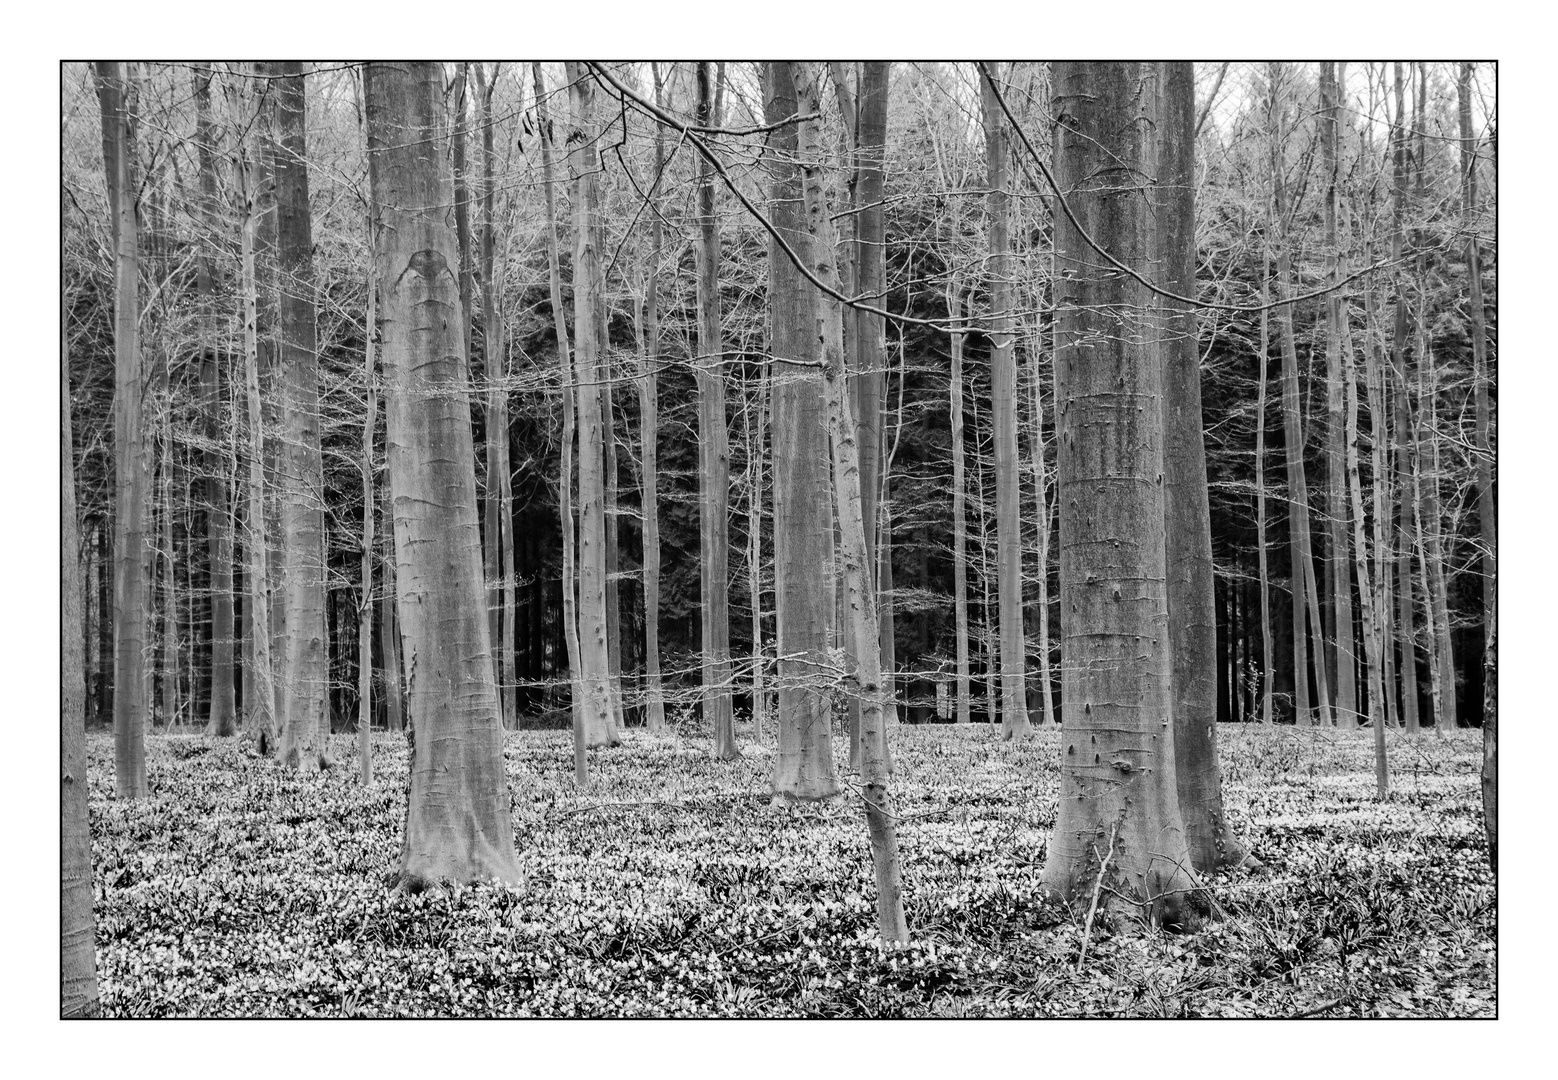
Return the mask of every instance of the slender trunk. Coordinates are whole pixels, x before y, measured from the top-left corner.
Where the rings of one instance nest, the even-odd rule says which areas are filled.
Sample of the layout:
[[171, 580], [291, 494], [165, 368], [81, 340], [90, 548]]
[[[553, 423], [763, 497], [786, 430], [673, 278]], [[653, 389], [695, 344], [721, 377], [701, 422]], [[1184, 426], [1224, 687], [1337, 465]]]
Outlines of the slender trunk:
[[1038, 676], [1042, 706], [1042, 724], [1048, 728], [1055, 722], [1051, 681], [1048, 572], [1051, 510], [1048, 500], [1043, 429], [1042, 394], [1042, 377], [1039, 364], [1040, 344], [1035, 334], [1030, 350], [1033, 420], [1033, 448], [1035, 487], [1035, 512], [1037, 559], [1036, 573], [1038, 590], [1036, 617], [1038, 636]]
[[578, 643], [583, 693], [584, 744], [588, 747], [620, 744], [616, 720], [620, 713], [611, 679], [606, 594], [605, 476], [602, 399], [605, 375], [606, 325], [602, 256], [603, 228], [599, 189], [600, 162], [597, 147], [594, 87], [579, 64], [567, 65], [570, 101], [569, 170], [574, 192], [573, 207], [575, 232], [573, 261], [575, 349], [573, 359], [579, 452], [579, 558]]
[[[702, 697], [704, 713], [712, 734], [714, 757], [727, 761], [740, 755], [734, 735], [729, 648], [728, 576], [728, 533], [729, 461], [719, 283], [720, 252], [715, 204], [715, 175], [712, 164], [703, 159], [698, 174], [699, 240], [697, 251], [698, 358], [695, 365], [698, 399], [700, 582], [702, 633]], [[713, 74], [709, 62], [698, 62], [698, 124], [718, 127], [713, 100]]]
[[[1029, 728], [1026, 700], [1025, 644], [1022, 609], [1020, 486], [1016, 416], [1016, 372], [1010, 310], [1012, 290], [1007, 183], [1006, 136], [993, 85], [982, 80], [981, 99], [988, 168], [989, 267], [990, 319], [992, 328], [991, 389], [996, 497], [1002, 730], [1004, 740], [1020, 738]], [[996, 77], [1000, 65], [992, 63], [990, 77]]]
[[[60, 926], [61, 1018], [95, 1017], [99, 1011], [93, 903], [92, 856], [88, 803], [88, 760], [85, 726], [85, 672], [84, 599], [74, 481], [69, 354], [66, 315], [62, 305], [61, 331], [60, 540], [61, 547], [60, 852]], [[112, 123], [114, 110], [106, 110], [105, 121]]]
[[278, 135], [275, 168], [277, 195], [280, 332], [279, 351], [283, 430], [279, 469], [286, 618], [285, 654], [278, 691], [285, 701], [280, 707], [282, 727], [278, 756], [283, 765], [306, 773], [317, 771], [325, 759], [328, 728], [325, 561], [324, 488], [320, 438], [316, 313], [313, 298], [312, 238], [305, 144], [304, 79], [301, 62], [280, 62], [271, 94], [275, 94]]
[[[1396, 296], [1392, 361], [1395, 382], [1395, 433], [1397, 441], [1396, 468], [1399, 501], [1397, 621], [1401, 660], [1402, 703], [1407, 734], [1416, 734], [1420, 728], [1414, 596], [1414, 586], [1411, 570], [1411, 554], [1414, 544], [1416, 508], [1409, 436], [1412, 429], [1407, 354], [1408, 316], [1405, 280], [1398, 270], [1396, 277]], [[1407, 197], [1407, 154], [1404, 91], [1401, 63], [1395, 65], [1395, 123], [1391, 132], [1393, 165], [1392, 260], [1398, 264], [1402, 261], [1405, 238], [1404, 222]]]
[[[1193, 868], [1201, 873], [1243, 863], [1248, 856], [1227, 823], [1217, 751], [1217, 620], [1201, 398], [1197, 316], [1189, 305], [1158, 300], [1162, 331], [1162, 439], [1167, 617], [1174, 765], [1180, 811]], [[1154, 208], [1163, 288], [1180, 295], [1195, 294], [1194, 117], [1194, 73], [1189, 61], [1158, 65], [1159, 200]], [[1237, 691], [1236, 679], [1229, 677], [1230, 712]], [[1228, 651], [1233, 655], [1236, 638], [1230, 625]]]
[[363, 497], [363, 518], [358, 615], [358, 693], [359, 697], [358, 732], [360, 777], [365, 788], [373, 783], [371, 744], [372, 699], [372, 650], [374, 519], [375, 493], [374, 432], [377, 413], [375, 370], [375, 352], [378, 334], [376, 291], [371, 254], [375, 250], [376, 241], [370, 228], [370, 263], [367, 276], [367, 307], [365, 325], [364, 379], [366, 399], [361, 466]]
[[[1332, 667], [1335, 673], [1335, 720], [1342, 727], [1359, 726], [1349, 546], [1347, 524], [1348, 477], [1344, 464], [1347, 458], [1342, 370], [1345, 362], [1342, 356], [1343, 320], [1347, 317], [1342, 293], [1336, 290], [1326, 296], [1327, 385], [1326, 444], [1330, 584], [1334, 638]], [[1339, 214], [1340, 188], [1337, 155], [1337, 69], [1332, 61], [1320, 64], [1322, 176], [1326, 186], [1325, 223], [1326, 276], [1333, 285], [1340, 280], [1337, 222]], [[1340, 78], [1345, 79], [1345, 64]]]
[[[1469, 287], [1468, 310], [1473, 351], [1474, 441], [1476, 461], [1476, 489], [1481, 547], [1482, 609], [1481, 616], [1485, 654], [1493, 651], [1497, 566], [1496, 514], [1493, 485], [1494, 455], [1492, 451], [1487, 348], [1481, 265], [1477, 163], [1477, 141], [1473, 136], [1470, 91], [1472, 63], [1464, 62], [1458, 76], [1458, 110], [1461, 151], [1462, 215], [1465, 232]], [[1488, 684], [1496, 701], [1496, 680]], [[1493, 847], [1490, 825], [1490, 853]]]
[[[966, 492], [963, 410], [964, 406], [963, 373], [964, 334], [955, 330], [949, 333], [951, 356], [950, 411], [953, 472], [953, 530], [956, 673], [956, 723], [970, 723], [969, 628], [968, 614]], [[962, 316], [962, 299], [961, 288], [955, 277], [947, 285], [948, 320], [956, 325]]]
[[[1042, 878], [1045, 890], [1077, 907], [1106, 885], [1114, 896], [1160, 925], [1190, 926], [1199, 903], [1176, 792], [1165, 512], [1163, 437], [1162, 309], [1133, 278], [1099, 271], [1096, 254], [1064, 214], [1055, 221], [1056, 400], [1060, 522], [1059, 568], [1064, 631], [1062, 775], [1058, 814]], [[1148, 193], [1137, 177], [1159, 175], [1157, 106], [1152, 67], [1133, 63], [1055, 63], [1053, 105], [1068, 121], [1055, 127], [1056, 177], [1083, 229], [1124, 264], [1150, 273], [1157, 244]]]
[[576, 785], [581, 791], [588, 783], [585, 682], [576, 599], [577, 589], [575, 523], [573, 504], [573, 449], [577, 422], [573, 366], [570, 356], [565, 312], [562, 296], [552, 160], [553, 127], [548, 117], [547, 94], [539, 61], [532, 64], [547, 211], [550, 298], [553, 311], [558, 360], [563, 384], [562, 406], [563, 426], [559, 484], [559, 509], [563, 544], [561, 572], [563, 593], [562, 618], [569, 673]]
[[[849, 614], [858, 655], [858, 690], [861, 700], [861, 791], [872, 852], [877, 892], [878, 931], [886, 943], [908, 942], [896, 830], [887, 767], [887, 739], [881, 695], [881, 667], [875, 596], [869, 579], [856, 429], [846, 385], [839, 304], [813, 291], [812, 349], [822, 364], [840, 533], [840, 552], [848, 596]], [[836, 238], [825, 190], [819, 127], [815, 120], [798, 121], [798, 148], [802, 168], [806, 228], [810, 242], [810, 262], [820, 282], [836, 289], [838, 278], [835, 262]], [[800, 114], [819, 114], [817, 70], [811, 63], [796, 63], [791, 70]]]
[[[778, 746], [771, 785], [774, 799], [824, 800], [840, 793], [833, 755], [828, 645], [834, 579], [817, 569], [827, 563], [832, 542], [826, 413], [822, 372], [813, 359], [811, 289], [772, 237], [769, 242], [770, 350], [773, 366], [771, 419]], [[765, 121], [777, 125], [766, 135], [765, 167], [769, 177], [769, 217], [787, 244], [810, 264], [810, 240], [805, 227], [795, 125], [778, 123], [799, 113], [790, 63], [770, 62], [762, 64]]]
[[[1294, 616], [1296, 723], [1310, 723], [1307, 677], [1308, 655], [1313, 652], [1320, 725], [1333, 726], [1319, 598], [1311, 552], [1309, 497], [1303, 459], [1304, 444], [1291, 303], [1277, 309], [1283, 357], [1283, 390], [1284, 436], [1289, 492], [1289, 520]], [[1274, 213], [1280, 244], [1277, 257], [1277, 297], [1282, 300], [1292, 277], [1291, 260], [1286, 234], [1286, 206], [1281, 151], [1283, 140], [1280, 113], [1272, 102], [1271, 159]], [[1280, 64], [1271, 64], [1273, 97], [1280, 79]], [[1307, 608], [1310, 636], [1306, 643], [1304, 616]]]
[[453, 201], [452, 183], [439, 149], [446, 134], [441, 67], [434, 64], [371, 64], [364, 78], [372, 206], [381, 227], [376, 256], [381, 287], [388, 459], [398, 560], [397, 599], [407, 650], [409, 717], [413, 745], [399, 887], [412, 893], [442, 879], [463, 882], [489, 877], [512, 883], [519, 877], [486, 617], [476, 505], [474, 457], [462, 336], [450, 324], [458, 310], [457, 241], [448, 224]]
[[1260, 717], [1261, 723], [1269, 725], [1274, 722], [1273, 705], [1275, 673], [1273, 627], [1271, 616], [1267, 543], [1267, 502], [1264, 465], [1266, 454], [1265, 439], [1269, 344], [1269, 316], [1266, 307], [1270, 274], [1269, 230], [1263, 230], [1263, 239], [1260, 276], [1260, 341], [1258, 366], [1257, 414], [1255, 465], [1258, 566], [1261, 613], [1262, 663], [1262, 703]]
[[754, 420], [750, 416], [748, 393], [743, 385], [744, 418], [747, 437], [747, 473], [748, 507], [747, 548], [748, 588], [751, 608], [751, 659], [752, 671], [751, 710], [754, 738], [761, 743], [766, 717], [765, 661], [762, 637], [762, 605], [761, 570], [763, 422], [767, 404], [767, 383], [765, 378]]
[[105, 62], [97, 64], [97, 87], [101, 106], [104, 154], [115, 247], [114, 343], [115, 347], [114, 449], [115, 479], [113, 624], [114, 628], [114, 667], [115, 795], [120, 798], [141, 798], [148, 793], [145, 760], [146, 701], [141, 691], [144, 681], [145, 614], [148, 598], [144, 550], [145, 470], [142, 423], [142, 367], [139, 328], [139, 249], [135, 202], [130, 107], [126, 100], [127, 82], [123, 63]]
[[[383, 662], [383, 678], [386, 706], [386, 725], [389, 732], [399, 733], [404, 730], [404, 690], [400, 631], [396, 614], [396, 598], [397, 593], [395, 567], [396, 557], [393, 532], [386, 528], [384, 540], [384, 578], [380, 614], [381, 651]], [[385, 501], [390, 502], [386, 479]]]
[[[1386, 392], [1373, 288], [1363, 290], [1365, 309], [1365, 376], [1371, 421], [1371, 448], [1374, 557], [1371, 572], [1375, 587], [1376, 628], [1379, 638], [1385, 701], [1385, 723], [1392, 727], [1400, 726], [1402, 713], [1396, 690], [1396, 666], [1394, 660], [1394, 628], [1391, 581], [1394, 564], [1389, 551], [1392, 534], [1390, 487], [1391, 477], [1387, 464], [1390, 418], [1386, 403]], [[1364, 260], [1372, 263], [1372, 249], [1365, 243]]]
[[1491, 869], [1497, 870], [1497, 645], [1497, 599], [1496, 594], [1484, 658], [1484, 687], [1483, 758], [1480, 776], [1482, 802]]
[[[658, 390], [659, 342], [658, 283], [663, 240], [661, 216], [656, 206], [651, 215], [651, 248], [647, 267], [640, 353], [643, 358], [640, 384], [641, 486], [646, 691], [647, 724], [650, 731], [659, 733], [666, 728], [659, 648], [660, 585], [660, 548], [658, 494]], [[648, 197], [657, 201], [665, 165], [664, 126], [656, 124], [654, 140], [655, 177]], [[656, 106], [662, 105], [662, 84], [659, 65], [651, 62]]]

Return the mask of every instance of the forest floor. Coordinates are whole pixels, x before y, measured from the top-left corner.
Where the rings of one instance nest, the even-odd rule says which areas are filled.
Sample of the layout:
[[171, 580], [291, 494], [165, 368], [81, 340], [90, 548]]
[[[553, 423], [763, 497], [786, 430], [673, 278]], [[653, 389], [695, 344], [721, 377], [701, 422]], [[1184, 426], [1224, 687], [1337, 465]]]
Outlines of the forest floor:
[[1093, 925], [1082, 963], [1085, 912], [1067, 914], [1039, 902], [1038, 885], [1059, 784], [1056, 732], [1005, 745], [989, 727], [900, 726], [894, 744], [905, 901], [913, 944], [885, 951], [876, 938], [870, 863], [858, 798], [816, 807], [769, 807], [771, 751], [739, 733], [747, 755], [732, 764], [710, 760], [708, 739], [628, 732], [624, 746], [591, 754], [592, 788], [575, 792], [568, 731], [509, 733], [506, 752], [522, 886], [474, 885], [408, 897], [391, 893], [405, 811], [406, 746], [400, 736], [374, 736], [375, 785], [358, 784], [354, 735], [332, 738], [336, 768], [313, 778], [288, 774], [238, 740], [154, 734], [147, 745], [151, 797], [131, 804], [112, 801], [112, 736], [89, 736], [98, 957], [104, 1013], [113, 1016], [1491, 1016], [1496, 1012], [1495, 892], [1480, 815], [1480, 732], [1390, 736], [1393, 795], [1374, 801], [1371, 733], [1283, 727], [1219, 729], [1230, 819], [1266, 869], [1210, 877], [1216, 916], [1196, 934]]

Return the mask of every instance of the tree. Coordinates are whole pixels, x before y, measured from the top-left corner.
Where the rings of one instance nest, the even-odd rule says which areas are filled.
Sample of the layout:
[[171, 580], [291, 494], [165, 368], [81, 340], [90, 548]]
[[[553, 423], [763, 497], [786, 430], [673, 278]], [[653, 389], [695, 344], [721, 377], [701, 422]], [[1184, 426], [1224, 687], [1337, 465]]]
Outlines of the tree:
[[580, 64], [567, 65], [570, 103], [569, 168], [573, 189], [574, 239], [573, 265], [575, 345], [573, 371], [579, 447], [579, 490], [578, 625], [580, 678], [583, 689], [585, 743], [589, 747], [620, 744], [616, 721], [619, 711], [611, 678], [606, 601], [606, 569], [605, 488], [602, 386], [605, 377], [606, 313], [601, 250], [605, 233], [599, 191], [600, 169], [594, 86]]
[[61, 337], [61, 704], [61, 946], [61, 1018], [94, 1017], [99, 1013], [95, 950], [91, 840], [89, 832], [86, 735], [85, 730], [85, 658], [83, 590], [74, 480], [67, 312], [62, 314]]
[[1053, 67], [1056, 181], [1071, 207], [1056, 217], [1056, 387], [1063, 710], [1061, 796], [1042, 881], [1048, 891], [1075, 906], [1108, 887], [1111, 898], [1138, 904], [1160, 925], [1191, 923], [1191, 895], [1196, 886], [1176, 792], [1163, 486], [1162, 313], [1140, 282], [1126, 274], [1100, 271], [1095, 245], [1138, 273], [1148, 272], [1156, 249], [1150, 199], [1137, 177], [1159, 175], [1157, 111], [1151, 66], [1132, 63], [1062, 62]]
[[441, 151], [446, 133], [441, 69], [432, 63], [373, 63], [364, 71], [373, 211], [381, 225], [376, 260], [382, 295], [381, 329], [397, 577], [397, 604], [404, 636], [413, 752], [399, 887], [415, 892], [441, 879], [463, 882], [489, 876], [511, 882], [518, 880], [485, 607], [465, 360], [458, 318], [457, 242], [449, 223], [453, 199], [451, 178]]
[[[1248, 856], [1226, 822], [1217, 749], [1216, 602], [1201, 400], [1199, 319], [1190, 305], [1158, 297], [1162, 308], [1164, 501], [1173, 745], [1179, 804], [1193, 867], [1202, 873], [1243, 863]], [[1156, 217], [1163, 289], [1182, 296], [1194, 296], [1196, 287], [1194, 89], [1193, 65], [1186, 61], [1160, 64], [1156, 73], [1159, 151]]]
[[[850, 621], [859, 663], [857, 679], [861, 706], [861, 788], [877, 886], [878, 931], [885, 942], [907, 943], [908, 927], [903, 908], [900, 860], [888, 778], [887, 739], [881, 691], [881, 662], [875, 598], [867, 571], [865, 533], [861, 507], [859, 458], [844, 366], [840, 305], [820, 289], [813, 290], [811, 351], [821, 363], [827, 411], [827, 429], [831, 445], [840, 549]], [[836, 235], [825, 190], [822, 164], [825, 157], [815, 119], [797, 119], [797, 142], [811, 267], [821, 285], [837, 294]], [[820, 115], [817, 68], [808, 62], [791, 64], [798, 116]]]
[[[217, 448], [221, 446], [221, 354], [218, 340], [220, 313], [216, 310], [214, 273], [208, 245], [201, 245], [196, 254], [196, 286], [202, 317], [201, 387], [209, 445], [202, 454], [206, 496], [207, 543], [211, 596], [211, 669], [207, 732], [222, 738], [237, 733], [234, 677], [233, 528], [224, 463]], [[214, 230], [217, 216], [217, 150], [211, 116], [210, 86], [214, 72], [208, 67], [193, 73], [193, 95], [197, 111], [196, 132], [200, 217], [205, 229]]]
[[[641, 449], [641, 494], [647, 727], [652, 732], [664, 731], [665, 717], [660, 654], [660, 630], [661, 563], [658, 494], [658, 376], [660, 341], [658, 288], [663, 247], [662, 216], [657, 211], [650, 216], [651, 243], [644, 275], [644, 298], [641, 320], [635, 318], [635, 328], [640, 338], [641, 376], [639, 380]], [[664, 126], [656, 123], [654, 138], [654, 177], [648, 199], [657, 202], [665, 166]], [[656, 107], [661, 105], [663, 87], [658, 63], [650, 62]]]
[[833, 759], [830, 693], [822, 676], [827, 664], [827, 632], [833, 585], [818, 569], [826, 562], [832, 531], [827, 471], [828, 434], [822, 372], [813, 359], [815, 348], [810, 332], [813, 301], [799, 271], [778, 245], [780, 237], [805, 259], [809, 248], [800, 171], [796, 168], [797, 136], [795, 125], [782, 122], [799, 114], [791, 63], [780, 61], [763, 63], [764, 118], [770, 126], [765, 155], [769, 177], [769, 217], [779, 236], [769, 238], [770, 351], [774, 368], [771, 378], [774, 566], [778, 670], [778, 746], [772, 782], [774, 798], [823, 799], [840, 792]]
[[[704, 713], [713, 733], [713, 756], [727, 761], [740, 756], [734, 733], [729, 637], [728, 564], [729, 457], [719, 283], [720, 251], [715, 203], [715, 173], [711, 162], [702, 159], [698, 178], [699, 242], [696, 249], [697, 278], [698, 350], [695, 366], [698, 400], [700, 583], [702, 631], [702, 697]], [[698, 102], [697, 123], [704, 127], [718, 127], [721, 118], [715, 104], [711, 64], [702, 60], [697, 67]]]
[[147, 704], [140, 690], [144, 683], [145, 620], [149, 598], [144, 549], [146, 486], [142, 407], [143, 372], [140, 343], [139, 251], [131, 120], [125, 64], [115, 62], [97, 63], [97, 85], [101, 108], [104, 156], [115, 254], [114, 332], [115, 362], [114, 436], [115, 486], [114, 541], [114, 709], [116, 797], [134, 799], [148, 794], [144, 744]]
[[985, 78], [981, 82], [981, 102], [987, 149], [988, 181], [990, 324], [992, 328], [991, 374], [995, 464], [1000, 645], [1002, 736], [1010, 741], [1028, 732], [1022, 592], [1020, 487], [1016, 411], [1016, 373], [1011, 313], [1011, 267], [1007, 181], [1007, 139], [997, 103], [994, 79], [999, 65], [985, 65]]
[[286, 703], [280, 707], [282, 726], [277, 758], [286, 766], [307, 773], [317, 771], [324, 762], [329, 725], [325, 605], [324, 481], [320, 445], [317, 334], [313, 289], [313, 247], [306, 158], [304, 80], [300, 61], [280, 62], [273, 90], [278, 127], [275, 172], [277, 192], [279, 299], [279, 352], [283, 431], [279, 468], [286, 621], [283, 639], [285, 651], [278, 688]]

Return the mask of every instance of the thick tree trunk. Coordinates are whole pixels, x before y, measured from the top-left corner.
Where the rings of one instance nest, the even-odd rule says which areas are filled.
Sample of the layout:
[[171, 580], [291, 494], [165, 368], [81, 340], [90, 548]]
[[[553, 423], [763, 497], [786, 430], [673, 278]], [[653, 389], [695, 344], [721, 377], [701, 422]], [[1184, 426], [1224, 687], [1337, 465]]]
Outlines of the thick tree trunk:
[[1156, 247], [1149, 200], [1137, 177], [1158, 175], [1156, 106], [1151, 67], [1134, 63], [1063, 62], [1054, 64], [1056, 178], [1077, 219], [1056, 215], [1056, 400], [1060, 521], [1060, 589], [1064, 619], [1062, 777], [1058, 815], [1042, 879], [1047, 891], [1075, 907], [1085, 906], [1107, 886], [1111, 897], [1142, 908], [1159, 925], [1190, 926], [1196, 887], [1176, 793], [1165, 533], [1161, 308], [1135, 279], [1098, 270], [1098, 254], [1083, 240], [1078, 224], [1118, 260], [1150, 273]]
[[[1358, 727], [1359, 721], [1349, 545], [1347, 523], [1348, 476], [1342, 369], [1345, 363], [1342, 355], [1343, 321], [1347, 316], [1341, 292], [1332, 292], [1326, 297], [1327, 395], [1326, 447], [1330, 585], [1334, 633], [1332, 669], [1335, 673], [1335, 722], [1341, 727]], [[1337, 158], [1337, 69], [1332, 61], [1320, 65], [1322, 177], [1326, 186], [1325, 217], [1326, 279], [1333, 284], [1339, 280], [1339, 252], [1337, 236], [1339, 181]]]
[[140, 345], [139, 255], [130, 113], [124, 64], [104, 61], [97, 65], [97, 86], [101, 107], [104, 153], [115, 256], [114, 344], [115, 348], [114, 449], [115, 473], [114, 553], [114, 667], [115, 796], [138, 799], [148, 794], [144, 746], [147, 704], [142, 689], [144, 682], [145, 615], [149, 598], [144, 550], [146, 487], [142, 407], [143, 376]]
[[62, 313], [61, 336], [61, 499], [61, 698], [60, 702], [61, 834], [60, 922], [61, 1018], [95, 1017], [99, 1010], [93, 903], [92, 855], [88, 807], [88, 760], [85, 729], [85, 675], [84, 600], [74, 482], [68, 337]]
[[[1020, 738], [1029, 728], [1026, 698], [1025, 643], [1022, 602], [1020, 483], [1016, 415], [1016, 373], [1011, 312], [1012, 287], [1007, 184], [1007, 136], [992, 84], [982, 79], [981, 98], [988, 171], [989, 290], [990, 298], [992, 407], [996, 498], [1002, 733], [1004, 740]], [[998, 78], [999, 64], [990, 63], [988, 78]]]
[[[699, 173], [699, 242], [696, 250], [697, 266], [698, 356], [695, 365], [698, 399], [700, 586], [702, 630], [702, 696], [704, 715], [712, 733], [714, 757], [727, 761], [741, 755], [734, 736], [729, 648], [728, 549], [729, 452], [726, 417], [719, 281], [720, 252], [715, 204], [715, 176], [712, 164], [701, 159]], [[718, 127], [711, 65], [705, 61], [698, 63], [698, 124]]]
[[307, 773], [316, 771], [325, 759], [328, 728], [328, 673], [325, 622], [325, 576], [324, 487], [320, 440], [317, 339], [305, 133], [304, 78], [299, 61], [280, 62], [273, 87], [279, 131], [276, 170], [280, 294], [279, 349], [283, 431], [279, 466], [286, 619], [285, 654], [278, 687], [282, 728], [278, 756], [283, 765]]
[[[660, 547], [658, 493], [658, 404], [659, 332], [658, 287], [663, 240], [661, 216], [657, 209], [651, 215], [651, 246], [646, 273], [640, 353], [643, 359], [640, 383], [641, 493], [647, 727], [654, 733], [665, 730], [665, 718], [659, 644], [660, 590]], [[657, 201], [665, 165], [664, 126], [655, 125], [655, 176], [649, 198]], [[662, 105], [662, 82], [658, 65], [651, 62], [656, 107]]]
[[440, 151], [443, 139], [442, 74], [437, 64], [372, 64], [365, 71], [371, 194], [382, 228], [378, 254], [388, 429], [387, 439], [397, 557], [397, 598], [405, 639], [413, 749], [400, 887], [413, 892], [443, 879], [461, 882], [491, 876], [510, 883], [518, 880], [498, 712], [485, 614], [471, 433], [462, 338], [454, 324], [458, 313], [457, 246], [449, 221], [454, 193]]
[[581, 789], [588, 784], [588, 765], [583, 751], [588, 741], [586, 713], [586, 686], [578, 627], [575, 522], [573, 506], [573, 448], [578, 415], [575, 406], [574, 373], [562, 296], [557, 218], [552, 173], [553, 130], [548, 115], [547, 96], [540, 62], [532, 62], [532, 72], [537, 105], [544, 188], [546, 200], [550, 294], [563, 392], [562, 397], [563, 425], [559, 486], [559, 509], [563, 547], [561, 565], [563, 597], [561, 614], [570, 681], [570, 701], [575, 740], [575, 783]]
[[[1162, 407], [1168, 620], [1174, 755], [1179, 805], [1194, 870], [1206, 872], [1243, 863], [1248, 856], [1226, 822], [1216, 736], [1216, 616], [1210, 518], [1202, 416], [1197, 316], [1193, 307], [1159, 298], [1163, 358]], [[1181, 296], [1195, 296], [1194, 118], [1194, 72], [1190, 62], [1171, 62], [1157, 66], [1158, 188], [1155, 216], [1162, 287]]]
[[[810, 329], [813, 317], [811, 289], [774, 239], [769, 240], [770, 351], [775, 365], [772, 380], [773, 519], [778, 700], [778, 746], [772, 782], [774, 798], [823, 799], [839, 794], [832, 747], [831, 693], [827, 677], [829, 616], [833, 600], [833, 579], [817, 571], [827, 560], [832, 537], [824, 383]], [[798, 146], [795, 125], [782, 125], [767, 134], [770, 220], [792, 249], [811, 265], [810, 245], [802, 202], [801, 176], [794, 163]], [[762, 65], [765, 121], [774, 125], [799, 113], [790, 63], [770, 62]]]
[[611, 678], [606, 610], [605, 481], [602, 409], [606, 318], [602, 258], [603, 225], [599, 191], [599, 160], [593, 84], [580, 65], [570, 63], [567, 68], [571, 103], [568, 164], [574, 191], [573, 207], [575, 230], [573, 262], [576, 348], [573, 359], [579, 447], [579, 586], [578, 619], [579, 661], [583, 691], [584, 744], [588, 747], [620, 744], [616, 720], [620, 712]]
[[[903, 910], [901, 872], [887, 766], [887, 738], [881, 694], [881, 663], [875, 599], [866, 563], [866, 534], [861, 510], [860, 461], [845, 374], [840, 306], [814, 289], [811, 352], [822, 364], [840, 533], [840, 546], [851, 626], [858, 652], [858, 690], [861, 702], [861, 789], [871, 846], [877, 890], [878, 931], [886, 943], [907, 943], [909, 930]], [[810, 263], [819, 281], [830, 288], [837, 289], [836, 237], [824, 184], [819, 124], [809, 119], [797, 123]], [[810, 63], [791, 64], [798, 111], [803, 115], [820, 114], [817, 69]]]
[[[949, 333], [951, 357], [950, 410], [953, 475], [953, 525], [956, 700], [955, 722], [961, 724], [971, 723], [967, 562], [966, 479], [964, 422], [963, 358], [965, 334], [955, 331]], [[959, 283], [954, 277], [947, 285], [948, 319], [955, 324], [961, 319], [963, 302]]]
[[[384, 532], [384, 578], [380, 611], [381, 648], [386, 705], [386, 726], [391, 733], [401, 733], [404, 729], [404, 686], [400, 630], [396, 613], [396, 587], [394, 538], [392, 526]], [[391, 501], [387, 491], [390, 478], [386, 476], [385, 497], [386, 505]]]
[[[202, 313], [201, 388], [208, 446], [202, 452], [202, 469], [205, 474], [207, 545], [210, 571], [211, 643], [211, 687], [205, 728], [210, 736], [233, 736], [237, 731], [234, 689], [233, 532], [224, 457], [218, 448], [222, 445], [221, 350], [218, 343], [220, 317], [215, 308], [215, 278], [207, 245], [201, 244], [196, 257], [196, 286]], [[199, 167], [199, 203], [201, 222], [208, 231], [216, 229], [218, 152], [211, 120], [210, 90], [211, 70], [205, 68], [194, 75], [194, 96], [197, 112], [196, 142]]]

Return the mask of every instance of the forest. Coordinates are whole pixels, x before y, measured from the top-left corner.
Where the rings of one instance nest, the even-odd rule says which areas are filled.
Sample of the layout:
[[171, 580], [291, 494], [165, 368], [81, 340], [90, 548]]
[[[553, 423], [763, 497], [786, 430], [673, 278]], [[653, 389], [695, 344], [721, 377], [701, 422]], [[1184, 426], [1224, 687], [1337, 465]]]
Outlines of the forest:
[[157, 62], [61, 64], [61, 1016], [1493, 1016], [1497, 1010], [1497, 69], [1488, 62]]

